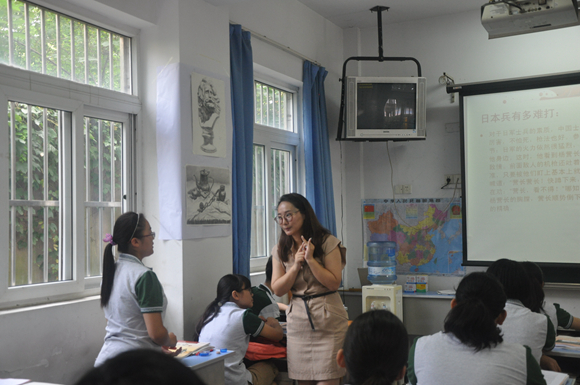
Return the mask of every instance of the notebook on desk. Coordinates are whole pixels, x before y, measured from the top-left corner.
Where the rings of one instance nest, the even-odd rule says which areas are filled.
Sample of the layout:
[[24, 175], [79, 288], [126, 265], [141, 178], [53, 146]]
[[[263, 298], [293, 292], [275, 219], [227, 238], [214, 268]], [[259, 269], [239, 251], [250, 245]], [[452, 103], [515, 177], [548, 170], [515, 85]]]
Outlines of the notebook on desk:
[[566, 385], [569, 379], [569, 375], [565, 373], [556, 372], [544, 370], [541, 370], [547, 385]]

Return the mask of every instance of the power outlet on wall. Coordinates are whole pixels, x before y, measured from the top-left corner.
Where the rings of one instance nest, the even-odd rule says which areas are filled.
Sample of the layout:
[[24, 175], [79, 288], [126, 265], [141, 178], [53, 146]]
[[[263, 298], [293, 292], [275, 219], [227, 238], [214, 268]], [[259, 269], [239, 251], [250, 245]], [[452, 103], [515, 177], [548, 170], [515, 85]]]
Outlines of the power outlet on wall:
[[445, 175], [444, 176], [444, 184], [449, 185], [455, 186], [457, 183], [457, 185], [461, 185], [461, 174], [447, 174]]

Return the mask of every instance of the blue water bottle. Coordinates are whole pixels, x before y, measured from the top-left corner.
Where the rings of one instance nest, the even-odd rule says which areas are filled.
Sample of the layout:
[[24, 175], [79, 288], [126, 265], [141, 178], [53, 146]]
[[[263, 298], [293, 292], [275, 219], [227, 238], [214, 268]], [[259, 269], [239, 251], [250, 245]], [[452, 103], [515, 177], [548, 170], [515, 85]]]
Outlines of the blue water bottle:
[[397, 279], [396, 270], [396, 243], [391, 241], [372, 241], [367, 243], [368, 255], [368, 280], [374, 284], [395, 284]]

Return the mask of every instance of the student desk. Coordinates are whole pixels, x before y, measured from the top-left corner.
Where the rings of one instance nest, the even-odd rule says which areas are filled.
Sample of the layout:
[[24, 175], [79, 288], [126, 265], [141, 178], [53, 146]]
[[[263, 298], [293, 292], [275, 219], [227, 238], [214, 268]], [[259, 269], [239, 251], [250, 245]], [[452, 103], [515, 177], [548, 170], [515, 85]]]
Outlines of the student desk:
[[233, 351], [229, 351], [225, 353], [218, 354], [216, 350], [212, 351], [208, 356], [191, 356], [181, 359], [181, 362], [186, 366], [191, 368], [198, 376], [202, 380], [207, 384], [223, 385], [225, 381], [224, 374], [224, 360], [226, 356], [233, 354]]

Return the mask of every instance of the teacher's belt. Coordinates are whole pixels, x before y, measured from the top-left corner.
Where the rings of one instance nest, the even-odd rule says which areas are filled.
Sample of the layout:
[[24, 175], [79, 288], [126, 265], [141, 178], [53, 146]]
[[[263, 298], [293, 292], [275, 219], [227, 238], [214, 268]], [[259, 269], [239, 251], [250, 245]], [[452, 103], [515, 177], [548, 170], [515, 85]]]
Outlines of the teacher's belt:
[[315, 330], [311, 315], [307, 301], [311, 299], [312, 299], [325, 296], [336, 293], [336, 291], [331, 291], [329, 292], [322, 293], [318, 294], [310, 295], [303, 296], [305, 295], [293, 295], [293, 297], [299, 298], [303, 300], [305, 305], [306, 311], [312, 330]]

